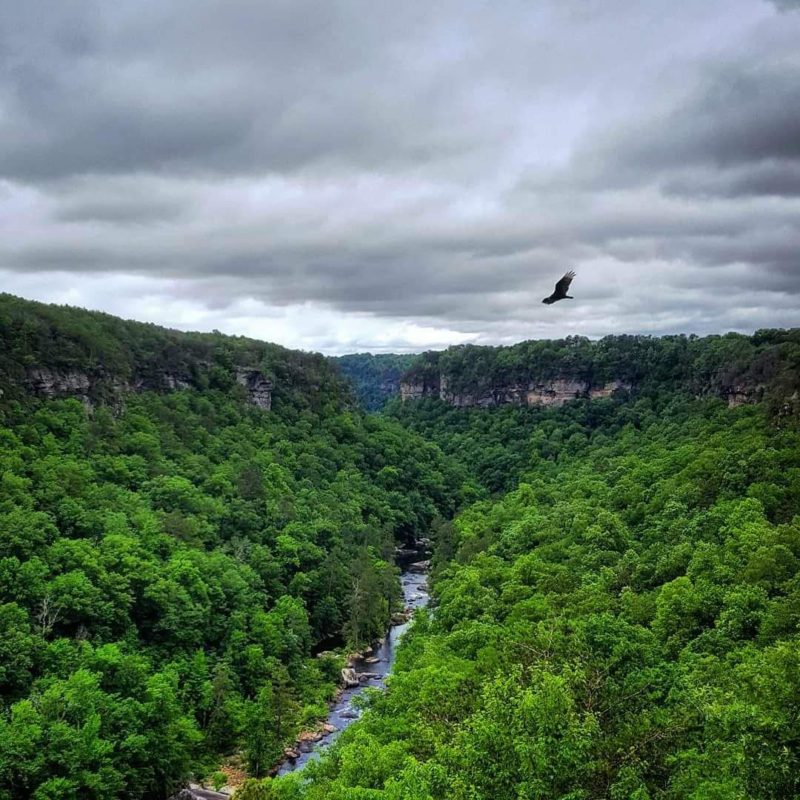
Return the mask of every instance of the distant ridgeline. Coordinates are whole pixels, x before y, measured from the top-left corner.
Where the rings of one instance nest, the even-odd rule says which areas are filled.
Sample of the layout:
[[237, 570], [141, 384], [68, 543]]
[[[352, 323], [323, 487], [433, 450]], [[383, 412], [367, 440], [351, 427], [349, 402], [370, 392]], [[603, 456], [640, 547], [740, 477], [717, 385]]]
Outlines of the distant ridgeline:
[[352, 384], [361, 407], [369, 411], [379, 411], [388, 400], [400, 393], [401, 378], [419, 356], [415, 354], [380, 354], [360, 353], [335, 357], [331, 359]]
[[67, 307], [51, 306], [0, 296], [0, 800], [163, 800], [197, 777], [219, 784], [221, 766], [261, 778], [284, 759], [284, 749], [325, 719], [340, 682], [345, 656], [329, 652], [333, 644], [359, 651], [385, 634], [404, 597], [393, 558], [397, 544], [413, 544], [480, 490], [471, 477], [437, 447], [388, 417], [369, 416], [355, 408], [350, 387], [329, 359], [239, 337], [178, 332]]
[[346, 404], [350, 394], [347, 385], [324, 357], [242, 337], [227, 336], [217, 333], [186, 333], [76, 308], [41, 304], [0, 293], [0, 383], [1, 401], [18, 400], [31, 395], [46, 398], [75, 397], [88, 406], [119, 403], [126, 393], [146, 390], [165, 392], [188, 388], [238, 391], [254, 405], [266, 410], [284, 404], [299, 408], [315, 408], [320, 403]]
[[650, 394], [662, 391], [681, 391], [697, 396], [717, 395], [733, 406], [768, 399], [785, 406], [797, 406], [800, 383], [800, 329], [757, 331], [752, 337], [733, 333], [701, 338], [693, 336], [610, 336], [594, 342], [582, 337], [553, 340], [527, 341], [509, 347], [459, 346], [440, 352], [426, 352], [416, 359], [400, 381], [401, 400], [436, 398], [456, 407], [487, 407], [505, 405], [538, 406], [559, 406], [573, 399], [607, 397], [620, 393]]

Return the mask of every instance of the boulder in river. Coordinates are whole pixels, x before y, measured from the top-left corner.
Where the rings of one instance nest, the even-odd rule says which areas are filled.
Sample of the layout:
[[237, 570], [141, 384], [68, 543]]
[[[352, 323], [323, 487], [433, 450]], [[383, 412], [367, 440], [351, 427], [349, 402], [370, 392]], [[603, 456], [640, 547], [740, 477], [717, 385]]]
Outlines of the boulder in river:
[[329, 723], [324, 723], [322, 727], [323, 733], [327, 735], [332, 733], [337, 730], [336, 726]]
[[410, 565], [408, 568], [410, 572], [419, 573], [424, 573], [428, 571], [430, 567], [430, 560], [425, 560], [417, 562]]
[[359, 679], [357, 674], [351, 666], [347, 668], [342, 669], [341, 674], [342, 682], [346, 688], [351, 688], [359, 686]]

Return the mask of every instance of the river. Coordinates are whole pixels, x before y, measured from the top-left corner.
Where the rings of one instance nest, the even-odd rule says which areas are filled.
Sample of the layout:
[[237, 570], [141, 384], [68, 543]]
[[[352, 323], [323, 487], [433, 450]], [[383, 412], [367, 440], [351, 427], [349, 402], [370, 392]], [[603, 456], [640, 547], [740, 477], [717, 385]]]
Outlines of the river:
[[[318, 741], [303, 743], [297, 747], [299, 754], [296, 758], [287, 758], [280, 766], [277, 774], [283, 775], [301, 768], [310, 761], [318, 758], [336, 739], [341, 731], [357, 720], [362, 711], [353, 703], [368, 688], [384, 688], [386, 678], [390, 673], [400, 638], [410, 625], [411, 621], [391, 626], [384, 640], [374, 645], [373, 652], [366, 657], [355, 660], [352, 665], [356, 673], [361, 678], [359, 686], [343, 690], [330, 709], [326, 723], [334, 729]], [[425, 607], [429, 601], [427, 575], [414, 565], [427, 556], [421, 551], [400, 551], [396, 560], [401, 569], [401, 584], [406, 608], [414, 610]]]

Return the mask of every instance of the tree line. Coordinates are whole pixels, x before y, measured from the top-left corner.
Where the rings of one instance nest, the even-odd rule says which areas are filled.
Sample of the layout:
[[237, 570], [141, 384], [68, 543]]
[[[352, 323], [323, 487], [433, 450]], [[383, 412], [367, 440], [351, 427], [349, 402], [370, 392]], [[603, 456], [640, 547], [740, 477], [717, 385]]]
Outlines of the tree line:
[[405, 407], [402, 419], [439, 439], [464, 437], [450, 452], [470, 461], [474, 433], [484, 446], [496, 439], [501, 454], [511, 440], [521, 442], [509, 467], [516, 477], [508, 490], [478, 462], [476, 471], [495, 494], [477, 500], [450, 522], [435, 524], [434, 610], [420, 613], [400, 649], [388, 693], [374, 697], [367, 713], [341, 736], [329, 756], [297, 776], [246, 784], [241, 800], [476, 800], [553, 799], [776, 800], [800, 793], [800, 437], [797, 425], [778, 424], [765, 405], [729, 409], [719, 401], [673, 396], [668, 400], [598, 401], [533, 415], [510, 409], [463, 411], [421, 403]]
[[[284, 383], [280, 400], [269, 413], [250, 406], [232, 381], [217, 380], [181, 391], [129, 394], [121, 405], [84, 406], [75, 399], [40, 400], [14, 387], [0, 398], [0, 795], [3, 800], [97, 800], [117, 797], [162, 800], [191, 775], [212, 774], [226, 755], [241, 754], [251, 776], [266, 775], [298, 731], [322, 718], [338, 685], [342, 656], [315, 657], [321, 646], [361, 647], [383, 634], [401, 595], [393, 556], [396, 545], [426, 533], [434, 517], [452, 515], [470, 478], [435, 446], [391, 420], [368, 417], [353, 408], [346, 387], [326, 360], [274, 351], [272, 373]], [[117, 344], [134, 370], [146, 344], [177, 342], [179, 360], [193, 353], [180, 334], [81, 312], [22, 304], [33, 317], [10, 313], [2, 324], [4, 364], [42, 363], [54, 347], [56, 365], [84, 365], [101, 357], [110, 364]], [[212, 357], [242, 344], [220, 336], [210, 343]], [[163, 353], [155, 347], [146, 363], [161, 369]], [[144, 344], [124, 340], [132, 331]]]

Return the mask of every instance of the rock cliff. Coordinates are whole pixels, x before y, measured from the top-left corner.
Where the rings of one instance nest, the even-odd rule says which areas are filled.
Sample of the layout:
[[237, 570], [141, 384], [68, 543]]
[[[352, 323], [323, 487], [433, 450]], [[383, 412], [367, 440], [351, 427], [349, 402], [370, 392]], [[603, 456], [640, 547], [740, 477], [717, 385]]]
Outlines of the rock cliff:
[[403, 382], [400, 386], [400, 396], [403, 401], [431, 397], [435, 397], [455, 407], [480, 407], [484, 408], [505, 405], [559, 407], [570, 401], [583, 398], [593, 399], [610, 397], [617, 392], [627, 392], [632, 388], [630, 384], [616, 380], [596, 386], [581, 378], [559, 378], [548, 381], [516, 382], [468, 391], [451, 389], [447, 375], [439, 375], [438, 379], [416, 382]]
[[652, 397], [675, 393], [697, 397], [713, 396], [723, 399], [731, 407], [765, 401], [782, 408], [787, 404], [794, 409], [800, 387], [800, 330], [765, 330], [750, 336], [731, 334], [701, 338], [693, 336], [611, 336], [595, 341], [575, 336], [560, 340], [532, 340], [509, 346], [462, 345], [421, 354], [403, 376], [399, 393], [402, 401], [434, 397], [455, 407], [532, 406], [559, 406], [577, 399], [598, 399], [630, 393]]
[[[89, 409], [100, 403], [119, 405], [126, 394], [144, 391], [170, 392], [197, 387], [197, 378], [189, 374], [180, 374], [164, 371], [136, 375], [130, 380], [98, 369], [93, 371], [63, 370], [46, 367], [36, 366], [26, 369], [23, 385], [31, 393], [42, 398], [74, 398], [80, 400]], [[252, 368], [236, 367], [234, 381], [245, 388], [250, 402], [259, 408], [270, 411], [272, 402], [272, 382], [258, 370]]]
[[237, 383], [245, 387], [248, 393], [249, 399], [252, 404], [262, 409], [267, 411], [271, 410], [272, 398], [272, 390], [273, 386], [272, 381], [267, 378], [258, 370], [239, 367], [236, 370], [236, 379]]

